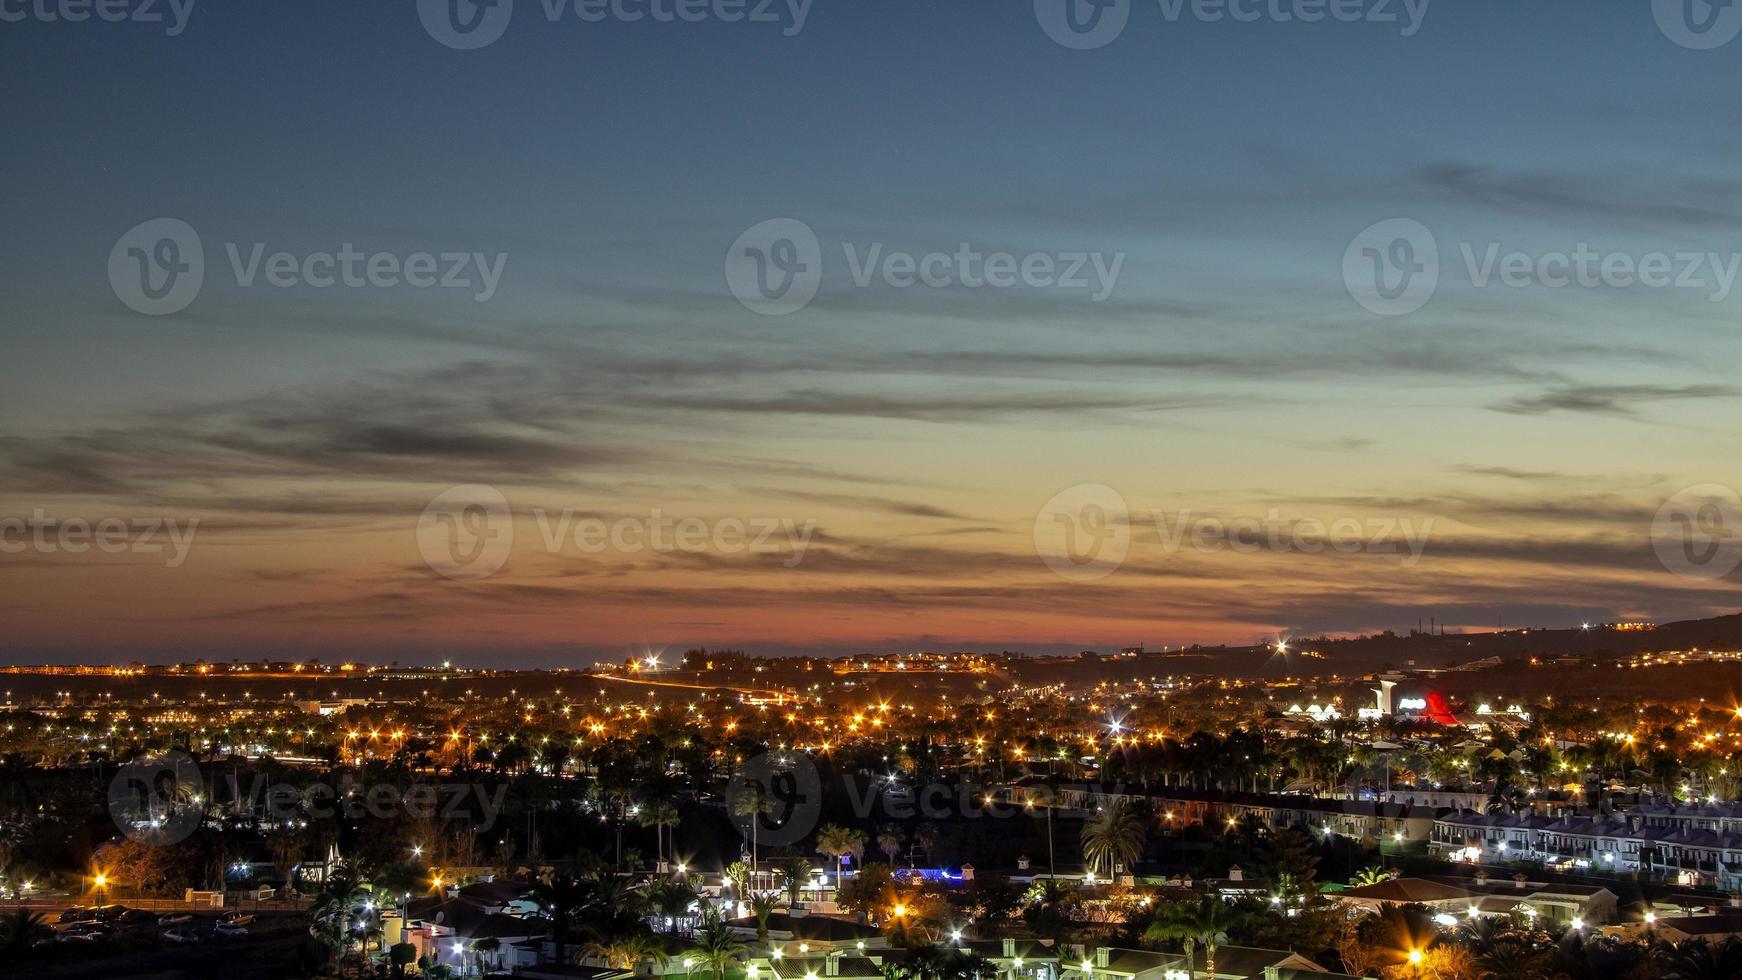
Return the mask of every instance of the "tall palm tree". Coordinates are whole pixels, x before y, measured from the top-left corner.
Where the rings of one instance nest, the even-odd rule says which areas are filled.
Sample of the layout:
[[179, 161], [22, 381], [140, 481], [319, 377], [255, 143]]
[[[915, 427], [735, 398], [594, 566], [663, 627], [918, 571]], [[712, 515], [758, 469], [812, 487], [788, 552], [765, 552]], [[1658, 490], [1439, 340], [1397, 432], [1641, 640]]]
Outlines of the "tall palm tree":
[[820, 853], [835, 858], [837, 866], [836, 886], [838, 890], [843, 874], [843, 864], [845, 856], [852, 855], [856, 862], [862, 857], [866, 843], [864, 834], [860, 831], [834, 824], [827, 824], [818, 832], [817, 848]]
[[1058, 796], [1052, 786], [1044, 784], [1038, 784], [1025, 791], [1027, 806], [1039, 806], [1045, 810], [1048, 854], [1048, 871], [1050, 877], [1056, 877], [1056, 865], [1054, 857], [1053, 819]]
[[1129, 805], [1122, 801], [1113, 801], [1104, 806], [1087, 821], [1081, 833], [1084, 854], [1092, 869], [1105, 867], [1109, 878], [1113, 877], [1119, 867], [1133, 865], [1142, 852], [1145, 835], [1143, 822]]
[[1225, 941], [1225, 933], [1235, 920], [1233, 910], [1217, 896], [1205, 895], [1198, 903], [1182, 902], [1168, 903], [1160, 908], [1155, 919], [1145, 931], [1144, 938], [1148, 941], [1180, 940], [1186, 943], [1188, 952], [1194, 943], [1206, 947], [1206, 971], [1211, 977], [1215, 975], [1214, 959], [1217, 945]]
[[751, 867], [753, 875], [757, 867], [759, 831], [762, 816], [774, 812], [774, 801], [767, 786], [753, 780], [747, 780], [740, 788], [735, 796], [730, 802], [732, 812], [735, 816], [748, 817], [751, 833]]
[[[666, 861], [665, 832], [667, 828], [675, 829], [681, 822], [680, 814], [675, 804], [669, 798], [642, 803], [638, 811], [638, 820], [643, 827], [653, 827], [656, 832], [656, 852], [658, 861]], [[673, 850], [675, 853], [675, 841], [673, 841]]]

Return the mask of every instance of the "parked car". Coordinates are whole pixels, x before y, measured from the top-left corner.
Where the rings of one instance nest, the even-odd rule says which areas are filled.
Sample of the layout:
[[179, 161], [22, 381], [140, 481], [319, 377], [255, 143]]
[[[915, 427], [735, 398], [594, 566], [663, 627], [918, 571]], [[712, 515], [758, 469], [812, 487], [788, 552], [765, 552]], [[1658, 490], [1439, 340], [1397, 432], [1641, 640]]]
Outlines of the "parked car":
[[184, 912], [170, 913], [159, 916], [156, 923], [161, 926], [178, 926], [187, 924], [192, 922], [193, 918], [190, 914]]
[[200, 934], [192, 928], [182, 927], [167, 930], [161, 935], [164, 940], [173, 943], [186, 944], [200, 942]]
[[239, 938], [248, 936], [248, 930], [244, 925], [230, 922], [220, 922], [214, 927], [213, 932], [215, 936], [225, 938]]
[[246, 925], [250, 924], [256, 919], [254, 914], [237, 910], [224, 913], [218, 921], [225, 924]]
[[64, 923], [94, 921], [96, 917], [93, 908], [73, 906], [64, 910], [58, 915], [57, 922]]
[[120, 916], [118, 921], [124, 925], [132, 926], [151, 925], [156, 924], [158, 917], [155, 913], [142, 909], [127, 909]]

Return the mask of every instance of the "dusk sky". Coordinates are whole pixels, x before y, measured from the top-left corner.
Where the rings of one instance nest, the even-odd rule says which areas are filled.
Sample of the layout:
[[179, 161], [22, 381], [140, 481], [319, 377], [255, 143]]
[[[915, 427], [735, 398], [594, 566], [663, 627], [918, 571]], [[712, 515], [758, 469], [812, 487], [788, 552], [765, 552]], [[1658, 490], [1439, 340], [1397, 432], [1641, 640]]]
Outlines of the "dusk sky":
[[[1733, 613], [1742, 577], [1678, 574], [1653, 546], [1654, 517], [1688, 488], [1742, 486], [1742, 382], [1742, 166], [1742, 39], [1705, 51], [1677, 42], [1646, 3], [1434, 1], [1411, 36], [1403, 0], [1388, 4], [1403, 23], [1206, 22], [1137, 0], [1119, 37], [1090, 51], [1054, 43], [1030, 0], [820, 0], [797, 27], [784, 0], [773, 23], [550, 22], [540, 0], [518, 0], [499, 40], [471, 51], [438, 43], [412, 3], [200, 1], [174, 38], [163, 24], [0, 21], [0, 173], [8, 196], [0, 263], [0, 513], [54, 536], [68, 521], [196, 524], [185, 553], [28, 546], [0, 555], [0, 657], [9, 662], [282, 656], [542, 666], [705, 645], [771, 653], [982, 649], [1045, 652], [1409, 629], [1430, 615], [1453, 630]], [[733, 295], [741, 235], [772, 219], [795, 219], [819, 241], [821, 282], [808, 306], [770, 317]], [[1373, 313], [1345, 273], [1366, 228], [1398, 218], [1420, 222], [1438, 246], [1437, 287], [1418, 310]], [[245, 267], [256, 246], [290, 255], [464, 253], [466, 286], [274, 284]], [[183, 310], [146, 316], [123, 298], [129, 229], [162, 217], [187, 223], [204, 249], [204, 283]], [[1357, 552], [1167, 542], [1185, 521], [1355, 522], [1363, 539], [1422, 532], [1420, 556], [1369, 544]], [[489, 541], [513, 543], [492, 575], [456, 575], [428, 557], [430, 537], [477, 529], [425, 511], [450, 487], [493, 488], [513, 513]], [[899, 267], [855, 279], [860, 261], [962, 251], [1079, 272], [1086, 282], [904, 284]], [[1483, 255], [1544, 257], [1590, 251], [1617, 267], [1663, 258], [1678, 284], [1505, 282]], [[1042, 559], [1058, 499], [1099, 503], [1124, 557], [1100, 576]], [[557, 527], [665, 520], [701, 525], [703, 544], [548, 544]]]

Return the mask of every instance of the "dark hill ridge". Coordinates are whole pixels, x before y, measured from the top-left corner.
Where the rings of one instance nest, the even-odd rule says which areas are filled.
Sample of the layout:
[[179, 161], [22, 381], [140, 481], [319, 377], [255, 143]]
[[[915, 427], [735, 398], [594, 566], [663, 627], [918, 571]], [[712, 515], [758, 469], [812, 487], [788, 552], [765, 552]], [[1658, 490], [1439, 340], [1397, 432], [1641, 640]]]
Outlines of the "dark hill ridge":
[[1437, 670], [1492, 658], [1507, 661], [1577, 657], [1598, 661], [1645, 652], [1742, 649], [1742, 614], [1670, 623], [1647, 629], [1590, 628], [1510, 630], [1490, 633], [1384, 634], [1345, 639], [1292, 638], [1288, 653], [1280, 656], [1269, 646], [1193, 647], [1178, 653], [1147, 653], [1133, 659], [1106, 657], [1083, 663], [1055, 659], [1037, 660], [1034, 664], [1070, 665], [1069, 675], [1082, 680], [1085, 671], [1109, 677], [1217, 673], [1232, 677], [1266, 678], [1288, 676], [1314, 677], [1359, 675], [1385, 670]]

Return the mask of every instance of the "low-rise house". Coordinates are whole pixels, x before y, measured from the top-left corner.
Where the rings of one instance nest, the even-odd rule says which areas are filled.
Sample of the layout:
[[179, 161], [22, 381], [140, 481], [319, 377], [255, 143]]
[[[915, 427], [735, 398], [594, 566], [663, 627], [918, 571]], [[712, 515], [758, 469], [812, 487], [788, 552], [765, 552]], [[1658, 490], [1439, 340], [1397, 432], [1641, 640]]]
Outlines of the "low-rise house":
[[1525, 860], [1542, 862], [1545, 866], [1572, 870], [1637, 871], [1692, 887], [1703, 886], [1728, 891], [1742, 890], [1742, 829], [1738, 829], [1737, 806], [1641, 807], [1629, 814], [1603, 813], [1582, 816], [1570, 811], [1555, 817], [1532, 814], [1491, 814], [1463, 811], [1444, 814], [1434, 821], [1430, 852], [1461, 861]]
[[1352, 980], [1348, 975], [1332, 973], [1308, 958], [1289, 951], [1225, 945], [1217, 945], [1215, 953], [1215, 972], [1208, 972], [1206, 951], [1200, 948], [1187, 955], [1103, 946], [1074, 964], [1067, 961], [1061, 980]]
[[1474, 880], [1439, 877], [1405, 877], [1330, 893], [1329, 897], [1342, 904], [1375, 912], [1392, 905], [1423, 904], [1444, 915], [1493, 917], [1519, 915], [1570, 925], [1576, 921], [1594, 926], [1614, 921], [1617, 911], [1617, 896], [1605, 887], [1531, 882], [1521, 876], [1509, 882], [1492, 882], [1480, 873]]

